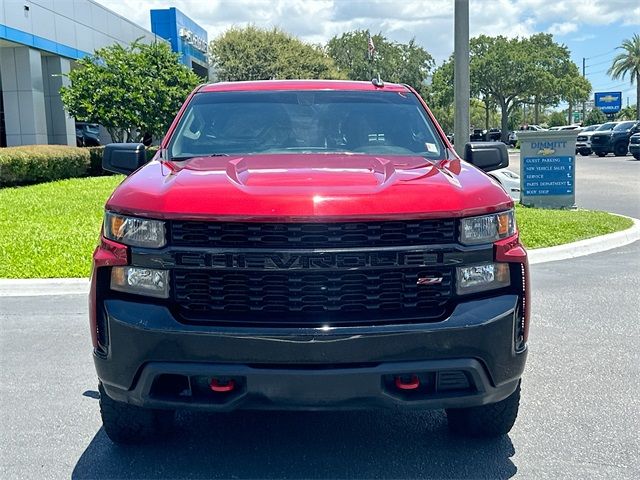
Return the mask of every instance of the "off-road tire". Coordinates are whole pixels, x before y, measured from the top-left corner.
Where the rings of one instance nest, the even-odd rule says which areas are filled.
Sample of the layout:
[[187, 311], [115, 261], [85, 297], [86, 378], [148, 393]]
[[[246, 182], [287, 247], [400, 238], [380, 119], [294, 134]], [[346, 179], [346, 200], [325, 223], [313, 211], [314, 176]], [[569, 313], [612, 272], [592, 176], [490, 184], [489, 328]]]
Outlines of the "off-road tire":
[[475, 407], [456, 409], [446, 409], [449, 428], [454, 434], [475, 437], [494, 437], [508, 434], [515, 422], [518, 412], [520, 396], [520, 383], [517, 388], [509, 397], [496, 403]]
[[621, 142], [614, 145], [614, 156], [626, 156], [628, 150], [628, 146], [623, 142]]
[[591, 153], [591, 151], [589, 150], [583, 149], [579, 151], [580, 155], [585, 156], [589, 156]]
[[148, 409], [112, 400], [105, 392], [103, 386], [99, 383], [100, 403], [100, 408], [103, 425], [107, 435], [114, 443], [131, 444], [146, 442], [159, 435], [167, 434], [170, 430], [173, 422], [174, 411]]

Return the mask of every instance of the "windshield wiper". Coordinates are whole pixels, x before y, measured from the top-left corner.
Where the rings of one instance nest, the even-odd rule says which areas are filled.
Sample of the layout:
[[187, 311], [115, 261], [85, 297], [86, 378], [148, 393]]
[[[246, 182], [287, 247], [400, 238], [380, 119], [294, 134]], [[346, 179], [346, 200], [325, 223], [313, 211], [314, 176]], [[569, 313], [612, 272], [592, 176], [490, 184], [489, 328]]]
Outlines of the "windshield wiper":
[[170, 160], [177, 161], [181, 161], [188, 160], [193, 158], [212, 157], [217, 157], [230, 156], [229, 154], [225, 153], [221, 153], [215, 152], [217, 153], [212, 153], [199, 155], [195, 155], [175, 156], [171, 157]]

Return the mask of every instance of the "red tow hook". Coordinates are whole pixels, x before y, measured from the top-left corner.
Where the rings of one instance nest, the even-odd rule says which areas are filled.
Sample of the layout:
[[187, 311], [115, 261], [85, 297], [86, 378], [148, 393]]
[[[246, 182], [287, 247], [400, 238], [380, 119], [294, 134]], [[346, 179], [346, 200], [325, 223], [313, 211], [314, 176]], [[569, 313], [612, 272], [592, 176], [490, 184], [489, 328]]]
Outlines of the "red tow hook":
[[405, 381], [408, 376], [395, 376], [395, 385], [398, 389], [405, 390], [413, 390], [417, 389], [420, 385], [420, 380], [416, 374], [410, 376], [408, 381]]
[[213, 377], [210, 383], [210, 389], [214, 392], [223, 393], [232, 391], [235, 387], [235, 383], [233, 379], [226, 381], [221, 381]]

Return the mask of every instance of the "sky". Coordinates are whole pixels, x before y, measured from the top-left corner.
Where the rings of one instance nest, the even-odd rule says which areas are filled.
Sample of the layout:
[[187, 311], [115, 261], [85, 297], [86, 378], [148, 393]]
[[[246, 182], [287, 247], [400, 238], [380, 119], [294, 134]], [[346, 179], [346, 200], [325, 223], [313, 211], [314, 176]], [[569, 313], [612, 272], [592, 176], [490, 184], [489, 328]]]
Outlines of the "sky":
[[[453, 0], [214, 0], [94, 0], [150, 30], [150, 9], [176, 7], [207, 30], [210, 41], [230, 27], [251, 24], [261, 27], [278, 27], [308, 42], [323, 44], [334, 35], [354, 29], [368, 29], [373, 33], [381, 33], [393, 41], [406, 42], [413, 38], [433, 56], [438, 64], [448, 58], [453, 49]], [[640, 32], [640, 0], [470, 0], [470, 33], [472, 37], [480, 34], [514, 36], [526, 36], [540, 32], [552, 33], [556, 41], [567, 46], [581, 71], [584, 57], [587, 77], [596, 91], [623, 91], [623, 105], [636, 103], [635, 85], [630, 84], [628, 77], [624, 80], [614, 80], [606, 74], [618, 47], [624, 39]]]

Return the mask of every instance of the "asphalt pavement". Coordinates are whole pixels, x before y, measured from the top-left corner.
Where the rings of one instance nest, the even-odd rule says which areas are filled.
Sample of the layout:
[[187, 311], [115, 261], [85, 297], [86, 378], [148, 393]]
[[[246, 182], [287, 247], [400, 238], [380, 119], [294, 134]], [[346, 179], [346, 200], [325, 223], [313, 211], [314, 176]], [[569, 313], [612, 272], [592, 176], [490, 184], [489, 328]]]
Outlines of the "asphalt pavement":
[[[242, 412], [214, 415], [186, 412], [179, 413], [175, 434], [162, 443], [133, 447], [117, 447], [109, 441], [100, 425], [97, 388], [91, 355], [85, 295], [28, 296], [0, 297], [0, 479], [229, 478], [571, 478], [640, 479], [640, 419], [637, 399], [640, 395], [640, 310], [637, 303], [640, 290], [640, 241], [622, 248], [571, 260], [532, 266], [533, 302], [529, 361], [524, 378], [520, 415], [511, 435], [491, 441], [460, 439], [448, 434], [444, 412], [367, 411], [363, 412]], [[578, 205], [640, 217], [638, 178], [640, 163], [624, 158], [578, 158]], [[599, 166], [581, 175], [583, 160]]]

